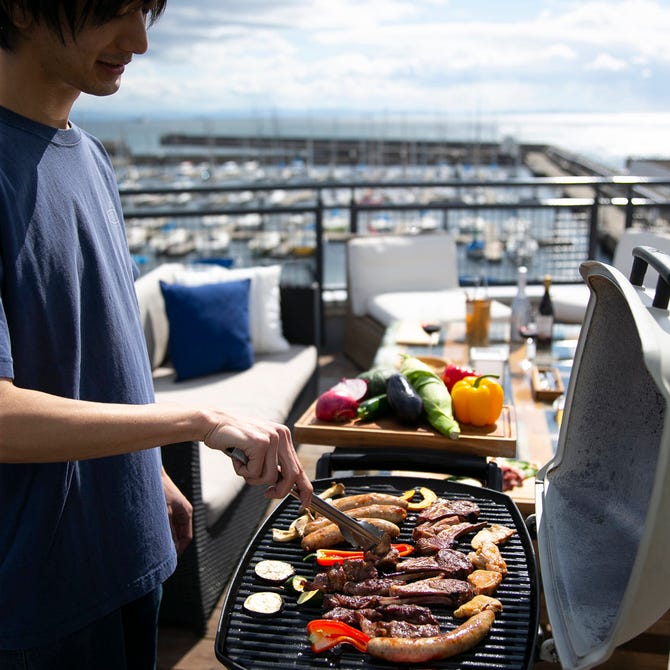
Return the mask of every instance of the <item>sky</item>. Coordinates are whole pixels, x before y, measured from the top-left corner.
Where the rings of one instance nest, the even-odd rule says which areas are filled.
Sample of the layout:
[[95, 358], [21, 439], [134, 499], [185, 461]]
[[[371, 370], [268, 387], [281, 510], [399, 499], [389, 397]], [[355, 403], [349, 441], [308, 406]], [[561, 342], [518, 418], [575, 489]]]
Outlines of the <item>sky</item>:
[[125, 72], [120, 92], [106, 100], [83, 96], [76, 105], [81, 113], [100, 115], [171, 115], [206, 116], [224, 113], [309, 112], [427, 113], [485, 117], [513, 113], [590, 113], [635, 112], [668, 113], [670, 101], [670, 0], [168, 0], [167, 12], [149, 31], [149, 53], [135, 57]]

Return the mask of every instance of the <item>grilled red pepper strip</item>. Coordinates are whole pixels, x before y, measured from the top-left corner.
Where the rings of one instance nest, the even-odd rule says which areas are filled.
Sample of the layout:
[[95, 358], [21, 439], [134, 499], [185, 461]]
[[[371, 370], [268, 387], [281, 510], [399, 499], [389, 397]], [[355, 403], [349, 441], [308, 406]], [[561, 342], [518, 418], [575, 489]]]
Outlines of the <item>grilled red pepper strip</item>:
[[360, 652], [365, 653], [367, 649], [367, 645], [370, 637], [365, 634], [361, 631], [340, 621], [324, 619], [317, 619], [309, 622], [307, 626], [308, 637], [311, 643], [311, 648], [314, 653], [319, 653], [330, 649], [342, 643], [347, 643], [352, 645]]
[[[315, 553], [317, 564], [324, 566], [329, 566], [342, 562], [347, 559], [364, 559], [364, 551], [328, 549], [318, 549]], [[395, 548], [400, 556], [406, 556], [410, 554], [414, 551], [414, 546], [407, 544], [393, 544], [392, 547]]]

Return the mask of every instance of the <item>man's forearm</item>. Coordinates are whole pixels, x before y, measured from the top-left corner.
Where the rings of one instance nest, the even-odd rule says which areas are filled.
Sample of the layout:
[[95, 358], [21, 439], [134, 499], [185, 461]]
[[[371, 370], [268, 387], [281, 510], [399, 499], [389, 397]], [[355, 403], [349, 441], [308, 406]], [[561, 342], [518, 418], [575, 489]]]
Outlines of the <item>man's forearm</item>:
[[207, 412], [169, 404], [126, 405], [79, 401], [15, 387], [10, 380], [0, 380], [0, 462], [55, 462], [109, 456], [153, 447], [163, 444], [193, 439], [202, 439], [214, 424]]

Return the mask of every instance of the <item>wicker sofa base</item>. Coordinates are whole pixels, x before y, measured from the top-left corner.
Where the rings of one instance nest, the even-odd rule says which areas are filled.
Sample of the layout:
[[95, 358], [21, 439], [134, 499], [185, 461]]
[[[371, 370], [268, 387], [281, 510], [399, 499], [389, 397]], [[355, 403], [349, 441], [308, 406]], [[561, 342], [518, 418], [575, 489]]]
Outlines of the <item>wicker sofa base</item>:
[[[205, 634], [209, 619], [224, 588], [260, 521], [264, 518], [268, 505], [263, 488], [246, 485], [230, 504], [225, 513], [213, 527], [207, 528], [205, 507], [201, 502], [199, 470], [199, 447], [196, 441], [167, 446], [162, 450], [164, 467], [189, 500], [195, 501], [193, 515], [193, 532], [199, 541], [191, 543], [179, 560], [177, 571], [163, 584], [163, 597], [160, 614], [161, 623], [191, 628], [199, 637]], [[192, 472], [190, 477], [178, 474]]]

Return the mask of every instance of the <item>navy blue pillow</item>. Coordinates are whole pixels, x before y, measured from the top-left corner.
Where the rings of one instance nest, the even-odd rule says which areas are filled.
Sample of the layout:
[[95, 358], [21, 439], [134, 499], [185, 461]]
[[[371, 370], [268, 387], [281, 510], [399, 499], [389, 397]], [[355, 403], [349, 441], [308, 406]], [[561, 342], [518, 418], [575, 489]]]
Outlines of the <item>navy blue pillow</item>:
[[245, 370], [253, 365], [254, 357], [250, 334], [249, 305], [250, 278], [241, 280], [192, 286], [160, 282], [170, 328], [169, 339], [169, 351], [178, 381], [222, 371], [234, 371]]

